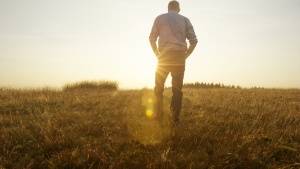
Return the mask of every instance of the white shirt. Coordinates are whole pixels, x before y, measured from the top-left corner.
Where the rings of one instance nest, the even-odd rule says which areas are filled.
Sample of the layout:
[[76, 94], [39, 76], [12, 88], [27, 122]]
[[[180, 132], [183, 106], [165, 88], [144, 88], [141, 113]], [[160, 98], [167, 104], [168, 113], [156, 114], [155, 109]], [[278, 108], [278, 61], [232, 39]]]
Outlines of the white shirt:
[[186, 39], [188, 39], [190, 44], [197, 43], [198, 41], [196, 36], [192, 25], [188, 18], [185, 17], [181, 15], [174, 11], [170, 11], [170, 12], [160, 15], [155, 19], [149, 38], [150, 42], [156, 42], [159, 36], [158, 44], [158, 48], [159, 52], [162, 52], [168, 50], [181, 50], [186, 51], [187, 49], [187, 44]]

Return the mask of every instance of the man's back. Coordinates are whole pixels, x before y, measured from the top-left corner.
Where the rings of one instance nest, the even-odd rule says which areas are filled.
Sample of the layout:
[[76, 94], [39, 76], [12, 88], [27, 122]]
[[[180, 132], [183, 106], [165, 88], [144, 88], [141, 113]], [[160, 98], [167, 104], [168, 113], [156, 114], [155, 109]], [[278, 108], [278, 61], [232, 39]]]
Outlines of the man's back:
[[187, 47], [187, 44], [186, 39], [187, 39], [191, 42], [189, 43], [193, 43], [197, 42], [197, 40], [193, 27], [188, 18], [185, 17], [181, 15], [174, 11], [170, 11], [170, 12], [160, 15], [155, 19], [149, 39], [151, 40], [149, 41], [156, 41], [159, 36], [158, 45], [158, 49], [160, 52], [170, 50], [179, 50], [186, 51]]

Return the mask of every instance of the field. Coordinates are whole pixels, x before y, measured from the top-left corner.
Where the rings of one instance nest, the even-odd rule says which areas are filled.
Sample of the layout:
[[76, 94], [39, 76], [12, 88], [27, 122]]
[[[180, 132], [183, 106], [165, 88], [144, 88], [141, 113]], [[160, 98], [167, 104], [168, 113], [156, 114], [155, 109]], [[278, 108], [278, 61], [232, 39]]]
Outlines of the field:
[[159, 168], [172, 169], [193, 168], [197, 169], [206, 168], [214, 169], [223, 168], [300, 168], [300, 89], [184, 89], [183, 109], [180, 118], [180, 125], [173, 131], [169, 126], [170, 113], [168, 109], [172, 91], [168, 88], [165, 92], [165, 126], [158, 125], [153, 117], [152, 110], [154, 98], [150, 89], [128, 90], [109, 88], [89, 88], [79, 87], [74, 89], [65, 87], [62, 91], [50, 88], [25, 90], [9, 89], [0, 89], [0, 169], [21, 168], [124, 168]]

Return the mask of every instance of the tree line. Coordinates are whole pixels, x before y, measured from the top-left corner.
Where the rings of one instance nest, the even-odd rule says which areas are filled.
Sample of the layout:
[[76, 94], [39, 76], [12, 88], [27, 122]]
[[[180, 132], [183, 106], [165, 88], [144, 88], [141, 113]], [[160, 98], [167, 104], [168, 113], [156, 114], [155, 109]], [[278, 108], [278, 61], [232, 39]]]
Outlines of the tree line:
[[227, 88], [236, 89], [240, 89], [243, 87], [236, 85], [238, 86], [234, 85], [225, 85], [221, 83], [212, 83], [196, 82], [194, 83], [184, 83], [183, 88]]

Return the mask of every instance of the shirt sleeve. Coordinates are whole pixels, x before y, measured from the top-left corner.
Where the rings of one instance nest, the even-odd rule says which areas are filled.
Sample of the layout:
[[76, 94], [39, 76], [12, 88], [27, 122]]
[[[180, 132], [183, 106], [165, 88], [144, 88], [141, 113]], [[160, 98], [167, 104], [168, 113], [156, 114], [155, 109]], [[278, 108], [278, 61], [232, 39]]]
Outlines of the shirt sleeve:
[[152, 29], [149, 37], [149, 41], [152, 42], [156, 42], [159, 35], [158, 22], [158, 18], [156, 18], [152, 27]]
[[189, 19], [187, 19], [187, 39], [188, 39], [190, 44], [193, 44], [198, 42], [198, 40], [193, 27]]

